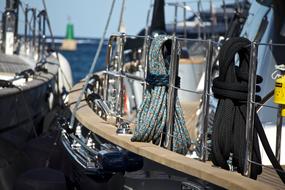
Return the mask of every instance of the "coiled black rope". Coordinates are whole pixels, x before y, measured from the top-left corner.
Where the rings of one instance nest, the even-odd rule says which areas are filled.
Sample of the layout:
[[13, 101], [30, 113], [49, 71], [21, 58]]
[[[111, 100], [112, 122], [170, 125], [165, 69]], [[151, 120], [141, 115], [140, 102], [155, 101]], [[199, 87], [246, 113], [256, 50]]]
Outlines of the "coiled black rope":
[[[232, 38], [225, 42], [220, 51], [219, 58], [219, 77], [215, 78], [213, 82], [213, 92], [215, 96], [219, 101], [214, 121], [212, 139], [213, 143], [212, 150], [212, 160], [214, 164], [228, 170], [229, 166], [227, 162], [231, 154], [233, 155], [232, 162], [233, 166], [236, 167], [238, 172], [243, 173], [244, 160], [245, 156], [245, 132], [247, 107], [246, 107], [248, 88], [248, 76], [250, 56], [250, 46], [251, 42], [245, 38]], [[263, 127], [257, 114], [255, 114], [253, 144], [252, 161], [259, 164], [252, 164], [251, 173], [250, 177], [256, 179], [258, 175], [262, 173], [261, 158], [257, 135], [258, 134], [267, 155], [282, 181], [285, 183], [285, 173], [274, 155], [267, 139]], [[235, 56], [238, 52], [239, 58], [239, 66], [235, 66]], [[262, 78], [258, 75], [255, 82], [258, 84], [262, 82]], [[256, 85], [256, 92], [260, 92], [260, 87]], [[260, 97], [256, 95], [256, 101], [261, 101]]]
[[[214, 164], [228, 170], [229, 168], [228, 161], [231, 154], [232, 156], [232, 163], [234, 167], [236, 167], [238, 172], [243, 173], [246, 145], [245, 141], [246, 121], [247, 104], [248, 84], [248, 75], [250, 56], [250, 46], [251, 42], [245, 38], [231, 38], [225, 42], [220, 51], [219, 58], [219, 77], [215, 78], [213, 82], [213, 92], [215, 97], [219, 99], [214, 121], [212, 139], [212, 160]], [[254, 129], [253, 145], [252, 160], [261, 164], [261, 158], [256, 129]], [[250, 177], [255, 179], [262, 171], [262, 167], [257, 165], [252, 165]], [[235, 66], [235, 55], [239, 54], [239, 66]], [[257, 83], [261, 82], [260, 79]], [[258, 96], [256, 99], [260, 99]]]

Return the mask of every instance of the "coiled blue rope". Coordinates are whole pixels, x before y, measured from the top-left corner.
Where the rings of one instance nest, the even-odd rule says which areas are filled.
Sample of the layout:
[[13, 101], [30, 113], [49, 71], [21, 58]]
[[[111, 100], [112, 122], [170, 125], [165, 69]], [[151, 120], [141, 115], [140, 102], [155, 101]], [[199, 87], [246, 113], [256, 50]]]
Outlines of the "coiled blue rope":
[[[166, 41], [172, 40], [167, 36], [163, 35], [159, 35], [153, 40], [150, 48], [149, 59], [149, 72], [146, 81], [151, 84], [148, 85], [144, 94], [144, 98], [139, 111], [137, 115], [137, 125], [134, 132], [134, 135], [131, 140], [134, 141], [145, 142], [152, 142], [157, 145], [161, 142], [162, 133], [167, 134], [168, 129], [166, 125], [167, 117], [167, 101], [168, 95], [169, 69], [169, 63], [168, 59], [164, 59], [162, 52], [162, 48]], [[177, 97], [176, 98], [176, 107], [174, 119], [173, 139], [172, 143], [173, 151], [182, 154], [186, 154], [191, 143], [189, 132], [186, 128], [182, 110], [181, 106]]]

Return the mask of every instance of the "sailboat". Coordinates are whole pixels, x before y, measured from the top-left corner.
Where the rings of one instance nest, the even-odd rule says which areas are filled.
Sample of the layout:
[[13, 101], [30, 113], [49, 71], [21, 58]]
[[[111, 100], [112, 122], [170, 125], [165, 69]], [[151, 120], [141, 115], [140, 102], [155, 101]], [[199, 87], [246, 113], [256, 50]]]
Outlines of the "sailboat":
[[[273, 92], [272, 88], [279, 90], [282, 85], [280, 81], [274, 84], [271, 75], [278, 79], [283, 77], [282, 71], [283, 56], [279, 53], [283, 50], [284, 37], [281, 30], [284, 21], [276, 18], [284, 18], [284, 1], [253, 1], [247, 19], [239, 36], [228, 39], [223, 42], [208, 40], [178, 38], [174, 35], [157, 34], [153, 36], [136, 36], [145, 40], [142, 59], [137, 59], [134, 65], [125, 65], [124, 48], [125, 42], [135, 37], [124, 34], [113, 35], [109, 38], [106, 62], [107, 67], [104, 72], [94, 73], [73, 87], [69, 102], [72, 115], [69, 123], [67, 118], [62, 124], [63, 129], [61, 140], [72, 161], [77, 165], [76, 173], [84, 174], [95, 181], [108, 183], [105, 188], [119, 178], [118, 189], [275, 189], [284, 189], [284, 163], [282, 155], [284, 141], [281, 137], [282, 125], [282, 117], [277, 114], [279, 109], [272, 101]], [[187, 41], [206, 47], [204, 54], [204, 84], [201, 92], [194, 89], [182, 89], [179, 85], [178, 71], [179, 63], [178, 59], [181, 52], [180, 45]], [[200, 94], [202, 109], [196, 114], [199, 102], [190, 100], [188, 106], [178, 99], [180, 90], [186, 92]], [[140, 85], [143, 90], [142, 96], [137, 96], [133, 88], [134, 84]], [[272, 133], [277, 119], [277, 135], [275, 144]], [[199, 125], [198, 136], [192, 133], [193, 125]], [[276, 144], [276, 151], [275, 156], [270, 146]], [[197, 148], [201, 148], [199, 156], [195, 155]], [[266, 153], [271, 161], [266, 161]], [[264, 153], [259, 152], [263, 145]], [[257, 73], [263, 77], [263, 83], [261, 77], [257, 77]], [[276, 94], [280, 99], [280, 91]]]
[[[1, 136], [15, 142], [20, 143], [25, 139], [29, 138], [34, 129], [36, 131], [41, 131], [41, 129], [33, 128], [38, 126], [46, 114], [56, 106], [59, 102], [58, 96], [62, 89], [57, 88], [58, 81], [57, 79], [59, 72], [60, 63], [55, 53], [46, 51], [47, 45], [45, 41], [45, 32], [47, 24], [47, 13], [44, 11], [40, 12], [38, 16], [39, 20], [44, 21], [39, 27], [39, 36], [36, 36], [36, 10], [28, 7], [24, 9], [26, 15], [26, 24], [24, 36], [18, 35], [18, 19], [19, 3], [16, 1], [7, 1], [5, 10], [3, 14], [2, 49], [0, 58], [1, 60], [1, 84], [0, 88], [1, 94], [1, 107], [3, 110], [0, 118], [2, 131]], [[32, 14], [34, 21], [34, 26], [28, 26], [28, 14]], [[32, 36], [28, 36], [28, 27], [33, 27]], [[70, 82], [70, 78], [61, 81], [66, 83]], [[67, 85], [66, 90], [71, 89]], [[67, 69], [66, 72], [71, 71]], [[65, 73], [60, 73], [64, 75]]]
[[[18, 0], [7, 0], [5, 8], [2, 12], [1, 48], [0, 55], [0, 105], [1, 109], [0, 120], [0, 127], [1, 165], [0, 169], [1, 173], [0, 189], [7, 190], [13, 189], [18, 177], [29, 168], [29, 160], [27, 155], [21, 150], [26, 146], [28, 142], [43, 134], [51, 129], [48, 120], [52, 121], [54, 111], [64, 103], [62, 95], [72, 87], [72, 81], [69, 64], [62, 56], [53, 51], [53, 45], [48, 46], [46, 42], [47, 28], [49, 25], [49, 18], [46, 9], [40, 11], [34, 8], [28, 6], [24, 7]], [[20, 33], [19, 20], [25, 20], [22, 36]], [[47, 30], [52, 34], [50, 26]], [[19, 18], [19, 15], [24, 15], [24, 18]], [[64, 66], [66, 71], [61, 70]], [[25, 187], [20, 185], [22, 190]], [[23, 10], [23, 14], [19, 13]]]

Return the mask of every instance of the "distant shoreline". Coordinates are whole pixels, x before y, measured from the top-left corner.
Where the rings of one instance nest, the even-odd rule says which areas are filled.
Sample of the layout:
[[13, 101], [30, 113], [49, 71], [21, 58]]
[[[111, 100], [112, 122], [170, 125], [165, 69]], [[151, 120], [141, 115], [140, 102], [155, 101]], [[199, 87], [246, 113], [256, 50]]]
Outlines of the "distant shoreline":
[[[76, 40], [78, 44], [88, 44], [99, 43], [100, 38], [92, 37], [76, 37], [75, 40]], [[64, 39], [64, 36], [55, 36], [54, 38], [54, 42], [57, 43], [62, 43]], [[52, 42], [51, 37], [47, 36], [46, 41], [47, 39], [47, 43], [51, 43]], [[19, 35], [21, 38], [25, 36], [23, 35]], [[31, 37], [33, 36], [28, 36], [28, 38]], [[107, 40], [106, 38], [105, 40]]]

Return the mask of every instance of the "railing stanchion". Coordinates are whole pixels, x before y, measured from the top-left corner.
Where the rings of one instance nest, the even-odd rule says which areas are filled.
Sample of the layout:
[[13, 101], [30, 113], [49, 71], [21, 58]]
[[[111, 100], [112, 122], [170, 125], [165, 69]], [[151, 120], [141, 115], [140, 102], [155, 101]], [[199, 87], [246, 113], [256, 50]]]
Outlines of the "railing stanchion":
[[33, 37], [32, 41], [32, 45], [34, 49], [33, 48], [33, 53], [35, 53], [36, 47], [36, 9], [34, 8], [32, 8], [33, 22], [32, 37], [33, 35], [32, 39]]
[[24, 41], [25, 53], [27, 53], [27, 49], [28, 37], [28, 14], [29, 10], [28, 5], [27, 3], [24, 11], [25, 22], [24, 31]]
[[210, 94], [211, 78], [212, 64], [213, 48], [213, 44], [211, 40], [209, 40], [208, 43], [207, 62], [206, 61], [205, 72], [204, 90], [203, 97], [203, 119], [201, 139], [201, 155], [200, 159], [203, 161], [206, 161], [208, 156], [207, 155], [207, 140], [208, 128], [209, 118], [208, 120], [209, 114], [209, 108]]
[[42, 39], [41, 41], [42, 37], [42, 19], [40, 15], [38, 15], [38, 45], [37, 43], [38, 47], [38, 51], [37, 52], [38, 56], [38, 60], [40, 60], [41, 47], [41, 43]]
[[275, 155], [278, 162], [280, 163], [281, 148], [281, 144], [282, 128], [282, 124], [283, 118], [281, 113], [284, 105], [279, 105], [279, 108], [277, 116], [276, 133], [276, 142]]
[[126, 36], [125, 33], [121, 33], [120, 37], [119, 38], [119, 42], [118, 59], [118, 64], [117, 71], [121, 74], [119, 77], [119, 81], [118, 92], [119, 92], [117, 96], [118, 104], [117, 109], [118, 107], [118, 111], [119, 117], [116, 118], [116, 123], [118, 124], [121, 122], [123, 114], [124, 108], [123, 110], [124, 102], [124, 80], [122, 76], [124, 67], [124, 44]]
[[172, 38], [171, 57], [169, 69], [171, 71], [169, 74], [169, 86], [168, 90], [167, 109], [167, 119], [166, 124], [168, 131], [167, 129], [167, 134], [165, 140], [164, 138], [163, 146], [170, 150], [174, 149], [173, 148], [173, 134], [175, 109], [177, 94], [177, 89], [175, 88], [176, 80], [178, 73], [178, 67], [179, 65], [178, 60], [178, 56], [177, 52], [178, 44], [177, 39], [175, 35], [173, 35]]
[[252, 41], [251, 46], [250, 58], [249, 71], [248, 91], [249, 89], [247, 105], [246, 126], [246, 147], [244, 165], [244, 170], [243, 175], [250, 177], [251, 173], [251, 162], [252, 158], [253, 140], [254, 120], [255, 116], [255, 106], [254, 101], [255, 103], [256, 83], [256, 79], [257, 59], [257, 45], [254, 41], [253, 43]]
[[[143, 65], [144, 79], [146, 79], [148, 72], [148, 68], [149, 54], [150, 38], [150, 36], [146, 36], [144, 43], [143, 52], [144, 52], [143, 59]], [[146, 88], [146, 83], [143, 87], [143, 92], [143, 94], [145, 90]], [[142, 93], [142, 98], [143, 96], [144, 94], [143, 95]]]

